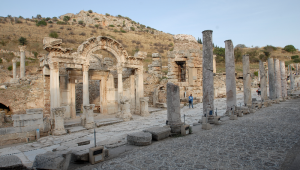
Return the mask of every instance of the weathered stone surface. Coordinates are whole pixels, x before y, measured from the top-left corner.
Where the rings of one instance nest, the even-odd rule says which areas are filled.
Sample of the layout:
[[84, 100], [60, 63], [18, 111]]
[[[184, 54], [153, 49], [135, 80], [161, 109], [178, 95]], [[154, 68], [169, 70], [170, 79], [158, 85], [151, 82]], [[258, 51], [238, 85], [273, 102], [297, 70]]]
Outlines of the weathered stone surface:
[[71, 152], [46, 152], [48, 153], [37, 155], [35, 158], [33, 165], [34, 168], [38, 169], [42, 169], [61, 170], [66, 170], [68, 169], [71, 158]]
[[64, 107], [59, 107], [57, 108], [52, 108], [51, 111], [54, 115], [55, 121], [55, 127], [53, 133], [53, 135], [59, 135], [66, 134], [66, 131], [64, 127], [64, 114], [66, 110]]
[[280, 61], [278, 59], [274, 59], [274, 64], [275, 80], [276, 96], [276, 98], [281, 99], [282, 97], [281, 82], [281, 76], [280, 65]]
[[7, 89], [7, 86], [6, 85], [2, 85], [1, 84], [0, 89]]
[[127, 136], [127, 140], [128, 144], [139, 146], [143, 146], [150, 145], [152, 140], [152, 134], [148, 132], [135, 132], [137, 133], [128, 134]]
[[132, 119], [132, 115], [130, 111], [130, 106], [129, 99], [125, 98], [123, 98], [123, 100], [122, 98], [120, 102], [121, 106], [121, 114], [116, 116], [119, 118], [121, 118], [125, 121], [130, 121]]
[[252, 102], [251, 89], [251, 79], [250, 66], [249, 55], [244, 55], [243, 58], [243, 76], [244, 92], [244, 102], [245, 106], [251, 106]]
[[13, 125], [15, 127], [23, 127], [32, 126], [36, 126], [41, 125], [39, 126], [43, 127], [43, 109], [39, 108], [35, 109], [28, 109], [26, 110], [26, 114], [18, 114], [12, 115]]
[[207, 130], [213, 129], [212, 128], [211, 126], [210, 123], [204, 123], [206, 124], [202, 124], [202, 129]]
[[268, 61], [268, 68], [269, 84], [269, 98], [272, 100], [276, 98], [276, 93], [275, 82], [274, 67], [274, 62], [273, 58], [269, 58]]
[[170, 125], [172, 134], [173, 133], [181, 133], [181, 129], [180, 129], [182, 124], [181, 120], [180, 109], [180, 99], [179, 92], [180, 94], [179, 86], [175, 85], [172, 83], [167, 83], [167, 113], [168, 125]]
[[214, 88], [213, 65], [213, 51], [212, 36], [212, 32], [214, 31], [208, 30], [202, 32], [203, 36], [203, 114], [207, 114], [210, 112], [208, 111], [214, 110]]
[[282, 98], [286, 98], [287, 96], [287, 83], [286, 78], [285, 67], [285, 63], [284, 61], [280, 61], [280, 65], [281, 77], [281, 86], [282, 94]]
[[152, 128], [151, 128], [144, 130], [144, 132], [148, 132], [152, 134], [152, 139], [157, 141], [160, 140], [164, 139], [168, 137], [169, 137], [171, 130], [171, 128], [165, 127], [154, 127]]
[[85, 119], [85, 123], [84, 127], [87, 129], [95, 128], [93, 127], [95, 126], [94, 119], [94, 115], [93, 111], [95, 106], [94, 104], [90, 104], [88, 105], [84, 105], [83, 108], [85, 117], [86, 121]]
[[0, 156], [0, 169], [7, 170], [21, 170], [25, 169], [25, 168], [22, 163], [22, 162], [17, 156], [13, 155], [8, 155], [10, 156]]
[[260, 59], [259, 63], [260, 79], [261, 96], [261, 98], [263, 101], [268, 100], [267, 89], [267, 77], [265, 68], [263, 63]]
[[236, 87], [235, 68], [235, 63], [234, 52], [234, 48], [231, 40], [226, 40], [225, 43], [225, 58], [226, 76], [226, 96], [227, 112], [229, 109], [230, 111], [232, 107], [236, 106]]
[[141, 116], [149, 116], [148, 106], [149, 98], [150, 97], [142, 97], [144, 98], [140, 98], [140, 103], [141, 101], [140, 105], [141, 109]]

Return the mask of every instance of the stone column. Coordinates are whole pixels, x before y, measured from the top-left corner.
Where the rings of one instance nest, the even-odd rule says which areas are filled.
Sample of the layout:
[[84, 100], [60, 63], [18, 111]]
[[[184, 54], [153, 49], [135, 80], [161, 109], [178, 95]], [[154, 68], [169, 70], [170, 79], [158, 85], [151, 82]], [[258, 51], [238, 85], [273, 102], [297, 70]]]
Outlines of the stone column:
[[260, 74], [261, 74], [259, 69], [258, 72], [258, 81], [260, 81]]
[[123, 86], [122, 73], [123, 69], [122, 67], [118, 67], [117, 69], [118, 77], [118, 112], [122, 111], [121, 110], [121, 104], [120, 102], [123, 95]]
[[12, 60], [13, 66], [13, 79], [16, 79], [17, 78], [16, 74], [17, 76], [16, 69], [17, 69], [16, 66], [16, 60], [14, 59]]
[[66, 110], [64, 107], [58, 107], [56, 108], [51, 108], [51, 113], [53, 113], [55, 121], [55, 127], [53, 133], [53, 135], [61, 135], [66, 134], [66, 131], [64, 127], [64, 114]]
[[235, 105], [236, 107], [236, 88], [235, 69], [235, 63], [234, 52], [234, 48], [231, 40], [226, 40], [225, 43], [225, 58], [226, 76], [226, 96], [227, 112], [231, 110]]
[[25, 52], [26, 46], [19, 46], [20, 52], [20, 78], [26, 77], [25, 76]]
[[121, 106], [121, 113], [116, 115], [118, 116], [117, 117], [121, 118], [125, 121], [130, 121], [132, 119], [132, 115], [130, 110], [130, 106], [129, 99], [123, 97], [123, 100], [122, 98], [120, 102]]
[[275, 83], [276, 93], [276, 97], [277, 99], [281, 99], [282, 97], [281, 82], [281, 74], [280, 67], [280, 63], [278, 59], [274, 59], [274, 63], [275, 79]]
[[260, 77], [260, 83], [261, 93], [261, 97], [262, 101], [264, 101], [268, 100], [267, 89], [267, 80], [265, 68], [263, 63], [260, 59], [259, 63]]
[[134, 75], [130, 75], [129, 80], [130, 78], [130, 100], [129, 98], [130, 102], [130, 109], [131, 113], [135, 113], [135, 79]]
[[290, 66], [290, 90], [293, 90], [294, 88], [294, 75], [292, 69], [293, 67]]
[[142, 68], [139, 68], [135, 70], [136, 82], [136, 114], [140, 115], [141, 113], [140, 102], [140, 98], [142, 98], [144, 96], [143, 91], [143, 72]]
[[86, 118], [84, 126], [87, 130], [88, 129], [94, 128], [95, 125], [94, 120], [94, 115], [93, 111], [95, 106], [95, 104], [89, 104], [87, 105], [83, 105], [83, 113], [85, 116], [85, 120]]
[[172, 83], [167, 83], [167, 115], [168, 125], [170, 125], [171, 131], [173, 133], [181, 133], [181, 127], [183, 123], [181, 122], [180, 107], [180, 91], [179, 86], [175, 85]]
[[244, 55], [243, 58], [243, 79], [244, 95], [244, 102], [245, 106], [251, 106], [252, 104], [251, 86], [251, 79], [250, 66], [249, 55]]
[[[54, 62], [49, 64], [50, 70], [50, 108], [56, 108], [60, 107], [60, 98], [59, 81], [59, 64], [58, 62]], [[51, 117], [54, 118], [54, 115], [51, 111]]]
[[83, 77], [83, 105], [88, 105], [89, 103], [89, 78], [88, 73], [89, 69], [89, 65], [82, 65]]
[[280, 61], [280, 65], [281, 77], [281, 86], [282, 94], [282, 98], [286, 98], [287, 96], [287, 84], [285, 70], [285, 63], [284, 61]]
[[140, 104], [141, 110], [141, 116], [148, 116], [149, 115], [148, 108], [149, 97], [142, 97], [141, 99], [140, 97], [141, 106]]
[[76, 118], [76, 99], [75, 84], [75, 80], [76, 79], [72, 78], [70, 80], [70, 85], [71, 101], [70, 109], [71, 111], [71, 118]]
[[207, 30], [202, 32], [203, 36], [203, 114], [209, 114], [209, 111], [214, 110], [214, 86], [213, 67], [213, 53], [212, 34], [213, 30]]
[[273, 100], [274, 99], [276, 98], [276, 94], [275, 91], [276, 93], [275, 84], [274, 68], [274, 62], [273, 58], [268, 58], [268, 67], [269, 83], [269, 98]]
[[[216, 55], [213, 55], [213, 73], [216, 73]], [[226, 45], [226, 40], [225, 43]]]

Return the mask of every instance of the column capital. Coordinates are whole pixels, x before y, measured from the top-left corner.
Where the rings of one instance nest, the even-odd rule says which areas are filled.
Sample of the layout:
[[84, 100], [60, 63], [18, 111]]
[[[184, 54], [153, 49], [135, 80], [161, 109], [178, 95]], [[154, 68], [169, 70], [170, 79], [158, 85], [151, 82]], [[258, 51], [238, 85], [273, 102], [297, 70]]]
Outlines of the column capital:
[[85, 64], [83, 65], [82, 66], [82, 71], [84, 72], [88, 72], [89, 70], [89, 65]]
[[88, 105], [83, 105], [83, 108], [86, 110], [93, 110], [95, 106], [95, 104], [90, 104]]
[[26, 48], [26, 46], [18, 46], [20, 50], [20, 52], [24, 52]]
[[12, 63], [16, 63], [17, 61], [18, 60], [14, 59], [13, 58]]
[[50, 70], [51, 69], [59, 69], [59, 63], [57, 62], [53, 62], [49, 63]]
[[52, 113], [56, 116], [63, 117], [66, 110], [67, 109], [63, 107], [59, 107], [57, 108], [53, 108], [51, 109]]
[[123, 67], [117, 67], [117, 72], [118, 74], [122, 74], [123, 70]]

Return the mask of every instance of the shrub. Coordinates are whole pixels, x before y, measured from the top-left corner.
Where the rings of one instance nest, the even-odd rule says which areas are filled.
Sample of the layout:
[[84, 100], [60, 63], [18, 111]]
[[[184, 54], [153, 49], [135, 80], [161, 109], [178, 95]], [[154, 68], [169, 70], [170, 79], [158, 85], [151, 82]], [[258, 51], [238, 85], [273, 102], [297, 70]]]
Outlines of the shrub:
[[7, 69], [10, 71], [12, 70], [12, 65], [10, 65], [10, 67], [9, 65]]
[[2, 63], [2, 59], [0, 57], [0, 63]]
[[173, 43], [171, 43], [167, 46], [172, 47], [173, 45]]
[[300, 57], [297, 55], [293, 55], [295, 56], [291, 56], [291, 59], [295, 59]]
[[23, 17], [21, 16], [18, 17], [21, 19], [23, 19]]
[[43, 17], [39, 14], [37, 14], [36, 18], [39, 19], [41, 19]]
[[298, 63], [300, 63], [300, 58], [297, 58], [293, 60], [293, 62]]
[[87, 15], [88, 16], [90, 16], [88, 12]]
[[64, 29], [63, 25], [61, 28], [60, 26], [60, 29]]
[[88, 10], [89, 13], [93, 13], [93, 11], [92, 10]]
[[44, 20], [48, 21], [51, 20], [51, 19], [52, 18], [48, 17]]
[[292, 45], [286, 45], [284, 48], [285, 51], [293, 53], [295, 50], [296, 52], [296, 48]]
[[68, 27], [67, 30], [72, 30], [72, 28]]
[[52, 19], [55, 23], [58, 19], [57, 17], [53, 17]]
[[63, 21], [67, 22], [68, 21], [70, 20], [70, 17], [68, 16], [64, 16]]
[[73, 19], [73, 22], [76, 22], [76, 19]]
[[107, 13], [104, 15], [109, 16], [111, 15]]
[[81, 19], [79, 22], [78, 20], [78, 24], [83, 25], [84, 23]]
[[121, 29], [120, 32], [125, 33], [126, 33], [126, 31]]
[[115, 18], [113, 21], [117, 21]]
[[53, 26], [54, 25], [49, 25], [49, 27], [47, 28], [52, 28]]
[[120, 32], [116, 29], [114, 29], [114, 32]]
[[48, 23], [44, 20], [40, 20], [42, 21], [39, 21], [35, 24], [38, 26], [46, 26], [47, 24]]
[[68, 23], [61, 21], [57, 21], [57, 24], [60, 25], [66, 25]]
[[98, 18], [94, 18], [94, 20], [100, 20]]
[[135, 31], [135, 28], [134, 27], [130, 27], [131, 30], [134, 31]]
[[116, 27], [113, 25], [109, 25], [109, 27]]
[[53, 23], [50, 19], [48, 22], [49, 23]]
[[27, 45], [27, 43], [28, 43], [26, 38], [22, 37], [21, 37], [17, 40], [19, 41], [19, 45], [24, 45], [22, 46]]
[[98, 30], [99, 25], [100, 24], [96, 24], [95, 26]]
[[84, 36], [87, 34], [84, 32], [83, 32], [78, 35]]
[[38, 55], [38, 52], [34, 51], [33, 53], [35, 57], [36, 59]]
[[53, 31], [48, 35], [53, 38], [58, 38], [58, 36], [57, 32]]
[[17, 62], [16, 65], [17, 67], [20, 66], [20, 62]]
[[271, 45], [268, 45], [264, 47], [264, 50], [270, 51], [274, 51], [272, 50], [276, 51], [277, 49], [277, 48]]
[[75, 35], [75, 33], [71, 31], [69, 34], [70, 35]]

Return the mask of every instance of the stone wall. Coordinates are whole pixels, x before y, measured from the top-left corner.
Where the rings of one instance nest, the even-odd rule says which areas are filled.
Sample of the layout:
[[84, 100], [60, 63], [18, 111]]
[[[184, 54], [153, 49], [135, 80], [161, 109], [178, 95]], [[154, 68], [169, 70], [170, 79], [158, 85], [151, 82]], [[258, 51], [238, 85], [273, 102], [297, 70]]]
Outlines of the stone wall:
[[[95, 108], [99, 108], [100, 106], [100, 96], [101, 98], [100, 89], [100, 80], [89, 80], [89, 98], [90, 104], [95, 104]], [[82, 95], [83, 89], [83, 85], [82, 83], [78, 83], [75, 85], [76, 103], [76, 110], [80, 110], [82, 109], [83, 99], [83, 93]]]

